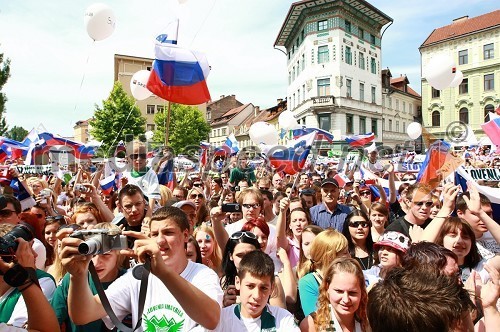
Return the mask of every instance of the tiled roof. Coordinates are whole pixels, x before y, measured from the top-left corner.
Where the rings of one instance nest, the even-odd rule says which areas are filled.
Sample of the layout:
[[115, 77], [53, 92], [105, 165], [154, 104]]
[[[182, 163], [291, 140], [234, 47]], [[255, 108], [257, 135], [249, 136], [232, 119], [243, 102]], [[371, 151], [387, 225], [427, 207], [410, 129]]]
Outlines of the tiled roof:
[[240, 106], [241, 107], [234, 108], [225, 113], [219, 118], [216, 119], [211, 123], [211, 127], [212, 126], [223, 124], [228, 122], [229, 121], [240, 112], [244, 109], [249, 105], [251, 104], [247, 104]]
[[409, 86], [409, 80], [408, 80], [406, 75], [402, 75], [402, 76], [394, 78], [391, 78], [390, 82], [392, 87], [400, 91], [404, 92], [404, 87], [406, 84], [406, 93], [407, 93], [420, 98], [421, 96]]
[[455, 38], [464, 35], [500, 25], [500, 9], [492, 12], [475, 17], [461, 19], [449, 25], [435, 29], [424, 42], [421, 47], [423, 47], [449, 39]]
[[405, 76], [401, 76], [396, 78], [391, 78], [390, 82], [391, 84], [395, 84], [406, 81], [407, 79], [407, 77]]

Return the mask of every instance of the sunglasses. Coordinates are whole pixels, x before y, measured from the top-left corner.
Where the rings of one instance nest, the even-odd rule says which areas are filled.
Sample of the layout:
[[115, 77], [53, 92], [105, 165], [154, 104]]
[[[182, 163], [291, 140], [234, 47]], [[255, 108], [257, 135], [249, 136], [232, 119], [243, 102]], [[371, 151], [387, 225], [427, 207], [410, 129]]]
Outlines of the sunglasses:
[[409, 178], [403, 178], [403, 181], [411, 181], [415, 179], [411, 177]]
[[56, 215], [58, 216], [48, 216], [44, 219], [47, 221], [65, 221], [65, 220], [64, 216], [60, 215]]
[[257, 238], [257, 237], [254, 233], [247, 231], [239, 231], [234, 233], [233, 233], [230, 238], [232, 240], [238, 240], [242, 238], [244, 236], [248, 238], [256, 240]]
[[15, 211], [6, 209], [4, 210], [0, 210], [0, 218], [6, 218], [10, 217], [14, 212], [15, 214]]
[[191, 197], [189, 198], [193, 199], [200, 198], [200, 199], [205, 197], [204, 196], [203, 194], [193, 194], [189, 196]]
[[254, 208], [252, 209], [256, 209], [260, 207], [260, 204], [256, 203], [258, 204], [242, 204], [243, 207], [247, 209]]
[[259, 190], [268, 190], [271, 188], [267, 187], [259, 187]]
[[146, 159], [147, 155], [144, 153], [133, 153], [135, 154], [131, 154], [128, 156], [132, 159], [137, 159], [141, 158], [142, 159]]
[[423, 206], [425, 204], [426, 207], [430, 207], [434, 204], [433, 203], [432, 201], [428, 201], [426, 202], [412, 202], [416, 205], [419, 206]]
[[200, 187], [203, 185], [200, 183], [193, 183], [193, 186], [196, 187]]
[[77, 224], [63, 224], [65, 225], [61, 225], [58, 229], [58, 231], [64, 229], [69, 228], [74, 230], [75, 231], [80, 230], [81, 228], [81, 226]]
[[355, 221], [357, 222], [349, 222], [349, 226], [354, 228], [358, 228], [360, 225], [362, 228], [366, 228], [370, 226], [371, 225], [367, 222], [361, 222]]
[[363, 196], [367, 196], [371, 195], [371, 191], [363, 191], [359, 193], [361, 194], [359, 195]]

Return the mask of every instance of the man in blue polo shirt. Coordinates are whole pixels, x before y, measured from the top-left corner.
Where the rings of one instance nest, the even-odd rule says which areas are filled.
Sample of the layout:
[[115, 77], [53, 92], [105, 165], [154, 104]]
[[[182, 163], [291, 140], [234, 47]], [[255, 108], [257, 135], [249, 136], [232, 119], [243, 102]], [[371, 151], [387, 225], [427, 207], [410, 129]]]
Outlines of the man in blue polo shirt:
[[323, 228], [333, 228], [342, 233], [343, 224], [347, 216], [351, 212], [351, 208], [345, 205], [338, 204], [338, 200], [340, 192], [338, 181], [332, 178], [327, 178], [322, 181], [321, 188], [322, 202], [317, 205], [310, 208], [311, 217], [313, 224], [317, 225]]

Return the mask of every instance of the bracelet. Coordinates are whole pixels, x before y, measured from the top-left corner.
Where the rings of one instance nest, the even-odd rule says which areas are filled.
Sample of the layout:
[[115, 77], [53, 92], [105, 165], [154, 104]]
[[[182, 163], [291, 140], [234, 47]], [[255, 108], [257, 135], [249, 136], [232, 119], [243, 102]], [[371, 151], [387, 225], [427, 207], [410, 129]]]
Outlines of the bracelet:
[[19, 292], [22, 292], [30, 287], [35, 284], [31, 279], [29, 282], [18, 287]]
[[433, 218], [443, 218], [444, 219], [450, 217], [448, 216], [437, 216], [437, 215]]

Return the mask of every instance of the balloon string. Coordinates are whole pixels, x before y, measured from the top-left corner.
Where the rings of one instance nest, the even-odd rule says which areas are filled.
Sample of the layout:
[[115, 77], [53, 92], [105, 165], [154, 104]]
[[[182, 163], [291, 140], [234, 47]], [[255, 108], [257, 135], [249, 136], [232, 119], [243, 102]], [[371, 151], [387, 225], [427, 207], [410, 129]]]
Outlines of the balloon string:
[[120, 135], [130, 116], [132, 112], [137, 104], [137, 101], [135, 101], [133, 105], [131, 107], [126, 119], [123, 124], [120, 130], [116, 136], [113, 142], [110, 146], [107, 152], [108, 157], [109, 155], [109, 153]]
[[90, 58], [91, 52], [93, 49], [95, 44], [95, 40], [93, 40], [88, 53], [87, 56], [87, 58], [84, 66], [84, 70], [80, 84], [79, 88], [78, 93], [79, 96], [77, 101], [75, 104], [74, 108], [74, 112], [76, 112], [79, 101], [81, 97], [81, 92], [84, 80], [85, 80], [86, 75], [86, 71], [88, 67], [89, 60]]
[[198, 30], [194, 36], [190, 44], [189, 48], [191, 48], [191, 47], [199, 32], [200, 32], [204, 25], [206, 21], [210, 15], [217, 1], [218, 0], [214, 0], [214, 1], [210, 9], [201, 24]]

